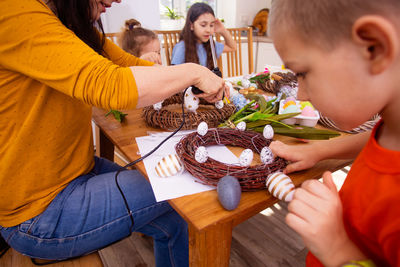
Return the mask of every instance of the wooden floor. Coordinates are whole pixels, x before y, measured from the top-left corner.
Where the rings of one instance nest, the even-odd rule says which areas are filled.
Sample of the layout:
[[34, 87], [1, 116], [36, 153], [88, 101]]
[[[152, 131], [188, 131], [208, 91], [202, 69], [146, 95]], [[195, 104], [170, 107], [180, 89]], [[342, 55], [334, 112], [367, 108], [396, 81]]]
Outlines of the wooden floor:
[[[284, 223], [284, 218], [287, 211], [287, 203], [278, 203], [273, 207], [262, 212], [234, 228], [231, 251], [230, 267], [260, 267], [267, 266], [271, 267], [280, 266], [305, 266], [305, 259], [307, 251], [300, 237]], [[132, 236], [100, 251], [99, 253], [105, 267], [123, 267], [134, 266], [138, 267], [151, 266], [155, 266], [152, 244], [152, 239], [148, 237], [134, 234]]]

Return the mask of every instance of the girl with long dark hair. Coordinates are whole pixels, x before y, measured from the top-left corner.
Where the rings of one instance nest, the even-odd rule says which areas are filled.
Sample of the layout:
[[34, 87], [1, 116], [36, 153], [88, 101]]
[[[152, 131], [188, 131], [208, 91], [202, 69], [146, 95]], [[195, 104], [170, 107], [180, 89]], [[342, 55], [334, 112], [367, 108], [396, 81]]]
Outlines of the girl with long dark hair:
[[236, 51], [236, 42], [233, 40], [231, 35], [220, 20], [216, 19], [212, 8], [207, 3], [195, 3], [189, 8], [187, 15], [185, 25], [180, 34], [180, 42], [175, 45], [173, 49], [171, 64], [174, 65], [181, 64], [187, 62], [193, 62], [212, 69], [214, 68], [210, 45], [210, 39], [214, 33], [220, 33], [223, 37], [226, 43], [215, 42], [215, 48], [217, 59], [223, 52]]
[[154, 238], [156, 266], [188, 266], [188, 232], [186, 223], [167, 202], [156, 202], [149, 182], [137, 170], [125, 170], [118, 175], [118, 182], [130, 209], [128, 213], [122, 195], [116, 185], [114, 178], [119, 166], [112, 162], [94, 156], [91, 122], [92, 106], [108, 109], [131, 109], [156, 103], [193, 85], [201, 89], [205, 99], [214, 102], [221, 99], [225, 88], [224, 81], [205, 68], [196, 64], [187, 64], [183, 66], [151, 67], [153, 63], [142, 60], [124, 51], [105, 38], [100, 20], [100, 14], [118, 0], [9, 0], [3, 0], [0, 20], [0, 225], [0, 234], [10, 246], [21, 253], [34, 258], [62, 260], [90, 253], [130, 235], [131, 231], [141, 232]]

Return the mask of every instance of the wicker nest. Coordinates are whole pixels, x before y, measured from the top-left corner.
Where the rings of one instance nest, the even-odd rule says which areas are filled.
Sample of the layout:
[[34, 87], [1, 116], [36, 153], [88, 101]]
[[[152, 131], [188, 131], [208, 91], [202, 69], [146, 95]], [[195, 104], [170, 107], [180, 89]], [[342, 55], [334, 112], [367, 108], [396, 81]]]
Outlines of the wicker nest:
[[235, 129], [219, 128], [209, 130], [206, 135], [200, 136], [195, 132], [184, 137], [175, 147], [176, 151], [187, 171], [208, 185], [217, 185], [219, 179], [227, 175], [231, 175], [237, 178], [243, 191], [254, 191], [264, 189], [267, 176], [272, 173], [282, 170], [286, 167], [287, 163], [283, 158], [278, 157], [270, 164], [266, 165], [262, 164], [254, 166], [244, 167], [234, 164], [225, 164], [210, 158], [204, 163], [200, 163], [195, 160], [195, 155], [196, 149], [200, 146], [220, 145], [220, 144], [252, 149], [256, 153], [260, 153], [263, 147], [268, 146], [272, 140], [267, 140], [260, 133], [249, 131], [240, 131]]
[[[179, 93], [167, 99], [163, 102], [161, 110], [156, 110], [151, 106], [146, 107], [143, 109], [142, 116], [149, 126], [170, 130], [175, 130], [180, 126], [183, 120], [181, 109], [183, 93]], [[216, 127], [230, 117], [235, 110], [235, 106], [231, 104], [225, 104], [223, 108], [217, 109], [213, 103], [209, 103], [202, 99], [200, 99], [200, 105], [197, 113], [189, 112], [185, 112], [185, 123], [182, 129], [195, 129], [201, 121], [205, 121], [210, 128]]]
[[259, 81], [257, 83], [258, 88], [259, 88], [267, 92], [275, 94], [279, 93], [280, 88], [284, 85], [288, 85], [291, 86], [295, 83], [297, 83], [297, 78], [295, 74], [291, 72], [284, 73], [280, 72], [276, 72], [271, 75], [274, 79], [274, 82], [271, 81], [271, 79], [268, 80], [264, 83], [263, 83]]

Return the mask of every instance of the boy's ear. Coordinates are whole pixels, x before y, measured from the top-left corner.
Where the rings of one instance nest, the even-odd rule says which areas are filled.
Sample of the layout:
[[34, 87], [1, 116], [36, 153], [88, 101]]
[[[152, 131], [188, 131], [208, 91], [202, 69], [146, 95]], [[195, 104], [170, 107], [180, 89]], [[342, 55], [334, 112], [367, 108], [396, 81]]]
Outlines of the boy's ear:
[[352, 33], [352, 38], [360, 48], [364, 58], [369, 62], [371, 73], [378, 74], [384, 71], [395, 59], [398, 55], [399, 51], [399, 42], [397, 33], [395, 27], [389, 20], [379, 16], [373, 15], [368, 15], [360, 18], [353, 24]]

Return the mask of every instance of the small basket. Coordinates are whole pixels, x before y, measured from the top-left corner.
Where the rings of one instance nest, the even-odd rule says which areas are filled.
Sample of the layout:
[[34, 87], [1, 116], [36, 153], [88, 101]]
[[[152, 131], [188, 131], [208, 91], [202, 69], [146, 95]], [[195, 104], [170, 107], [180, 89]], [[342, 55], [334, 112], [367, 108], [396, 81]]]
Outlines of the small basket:
[[[183, 92], [166, 99], [162, 104], [162, 108], [160, 110], [156, 110], [151, 106], [146, 107], [143, 109], [142, 116], [148, 125], [152, 127], [165, 129], [168, 130], [175, 130], [180, 126], [183, 120], [181, 109]], [[210, 127], [216, 127], [230, 117], [235, 112], [235, 106], [231, 104], [224, 104], [224, 108], [217, 109], [213, 103], [209, 103], [202, 99], [201, 98], [199, 108], [196, 113], [185, 111], [185, 123], [182, 129], [187, 130], [196, 128], [200, 122], [205, 121]]]

